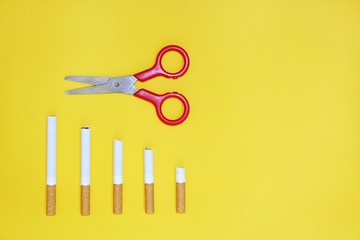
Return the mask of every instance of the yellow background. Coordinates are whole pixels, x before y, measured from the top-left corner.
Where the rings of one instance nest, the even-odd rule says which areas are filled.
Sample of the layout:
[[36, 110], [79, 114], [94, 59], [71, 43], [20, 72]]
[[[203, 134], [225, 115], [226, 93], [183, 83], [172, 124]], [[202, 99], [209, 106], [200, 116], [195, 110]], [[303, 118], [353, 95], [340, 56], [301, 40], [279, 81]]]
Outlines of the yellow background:
[[[7, 1], [0, 2], [0, 131], [0, 239], [119, 239], [250, 239], [254, 240], [339, 239], [360, 240], [360, 2], [355, 0], [256, 1], [137, 1], [87, 1], [83, 0], [55, 1]], [[175, 81], [160, 77], [148, 82], [135, 85], [159, 93], [178, 91], [185, 95], [191, 104], [190, 116], [182, 125], [170, 127], [159, 122], [151, 104], [131, 96], [117, 94], [77, 96], [64, 95], [64, 90], [84, 86], [63, 80], [65, 75], [94, 75], [117, 76], [132, 74], [151, 66], [158, 51], [167, 44], [178, 44], [186, 49], [191, 59], [189, 71], [181, 78]], [[46, 152], [46, 118], [56, 113], [58, 126], [57, 183], [57, 214], [54, 218], [45, 216]], [[83, 124], [91, 127], [92, 146], [91, 173], [91, 217], [80, 217], [80, 128]], [[124, 214], [112, 215], [112, 154], [114, 137], [124, 141]], [[155, 215], [144, 214], [143, 169], [143, 147], [153, 148], [155, 158]], [[187, 168], [187, 212], [183, 215], [175, 213], [175, 166]], [[170, 54], [164, 60], [169, 68], [176, 68], [179, 59]], [[167, 114], [174, 115], [178, 106], [174, 103], [168, 103]]]

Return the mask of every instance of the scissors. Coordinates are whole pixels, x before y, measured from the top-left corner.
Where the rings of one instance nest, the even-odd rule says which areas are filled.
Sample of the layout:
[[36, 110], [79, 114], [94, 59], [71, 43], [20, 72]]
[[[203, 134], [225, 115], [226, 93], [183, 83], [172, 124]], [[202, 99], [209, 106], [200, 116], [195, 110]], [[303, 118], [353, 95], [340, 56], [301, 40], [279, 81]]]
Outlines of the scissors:
[[[175, 79], [184, 75], [188, 69], [189, 65], [189, 57], [186, 51], [181, 47], [174, 45], [170, 45], [161, 49], [158, 54], [154, 65], [150, 68], [133, 75], [117, 77], [78, 76], [66, 76], [65, 80], [83, 83], [92, 84], [92, 86], [74, 89], [65, 91], [66, 94], [92, 94], [115, 93], [129, 94], [152, 103], [155, 107], [158, 118], [164, 123], [170, 125], [177, 125], [185, 121], [189, 114], [190, 107], [186, 98], [182, 95], [176, 92], [170, 92], [160, 95], [145, 89], [138, 90], [134, 85], [137, 81], [144, 82], [158, 76]], [[162, 65], [162, 59], [165, 54], [171, 51], [175, 51], [181, 55], [183, 59], [183, 66], [178, 72], [172, 73], [165, 70]], [[170, 119], [164, 116], [162, 109], [163, 102], [170, 98], [174, 98], [179, 100], [183, 106], [183, 113], [178, 119]]]

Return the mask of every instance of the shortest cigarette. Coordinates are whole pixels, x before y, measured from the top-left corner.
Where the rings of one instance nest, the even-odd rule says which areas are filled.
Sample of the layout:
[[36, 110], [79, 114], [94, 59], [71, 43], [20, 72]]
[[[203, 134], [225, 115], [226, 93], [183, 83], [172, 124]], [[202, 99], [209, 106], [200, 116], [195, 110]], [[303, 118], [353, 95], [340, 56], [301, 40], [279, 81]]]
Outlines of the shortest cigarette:
[[90, 215], [90, 185], [87, 186], [81, 185], [81, 215], [85, 216]]
[[47, 192], [46, 212], [47, 217], [48, 216], [52, 216], [56, 215], [56, 185], [47, 185], [47, 189], [46, 194]]
[[176, 211], [179, 213], [184, 213], [185, 211], [185, 168], [176, 168]]

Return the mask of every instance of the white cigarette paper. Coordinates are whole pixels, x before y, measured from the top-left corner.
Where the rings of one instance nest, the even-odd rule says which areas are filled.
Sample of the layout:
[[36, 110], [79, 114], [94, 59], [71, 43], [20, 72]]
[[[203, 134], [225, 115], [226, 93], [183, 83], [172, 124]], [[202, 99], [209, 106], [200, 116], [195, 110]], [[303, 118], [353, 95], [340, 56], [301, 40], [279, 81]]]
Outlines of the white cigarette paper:
[[176, 183], [185, 183], [185, 168], [176, 168]]
[[154, 183], [154, 170], [153, 155], [153, 151], [150, 149], [145, 149], [144, 152], [144, 180], [145, 184], [150, 184]]
[[113, 183], [116, 184], [123, 184], [123, 142], [118, 140], [114, 140], [114, 176]]
[[48, 116], [47, 123], [47, 185], [56, 185], [56, 116]]
[[89, 186], [90, 184], [90, 128], [88, 127], [82, 127], [81, 130], [81, 185], [84, 186]]

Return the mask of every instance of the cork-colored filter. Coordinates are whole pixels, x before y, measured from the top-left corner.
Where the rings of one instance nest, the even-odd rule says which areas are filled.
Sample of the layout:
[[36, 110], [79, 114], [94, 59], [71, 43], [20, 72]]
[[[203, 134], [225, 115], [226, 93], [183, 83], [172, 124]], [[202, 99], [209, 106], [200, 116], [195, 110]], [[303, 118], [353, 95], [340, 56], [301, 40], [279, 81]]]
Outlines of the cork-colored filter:
[[154, 184], [145, 184], [145, 212], [149, 214], [154, 213]]
[[90, 215], [90, 186], [81, 186], [81, 215], [85, 216]]
[[113, 184], [113, 213], [116, 214], [121, 214], [122, 212], [122, 184]]
[[184, 213], [185, 211], [185, 183], [176, 183], [176, 211], [179, 213]]
[[56, 214], [56, 185], [47, 185], [46, 198], [47, 196], [46, 203], [46, 215], [51, 216], [57, 215]]

